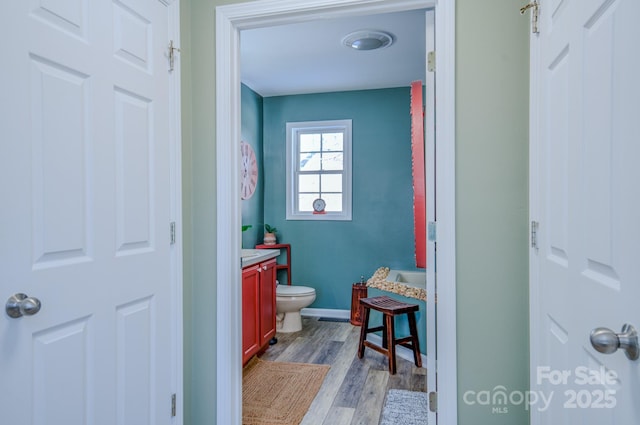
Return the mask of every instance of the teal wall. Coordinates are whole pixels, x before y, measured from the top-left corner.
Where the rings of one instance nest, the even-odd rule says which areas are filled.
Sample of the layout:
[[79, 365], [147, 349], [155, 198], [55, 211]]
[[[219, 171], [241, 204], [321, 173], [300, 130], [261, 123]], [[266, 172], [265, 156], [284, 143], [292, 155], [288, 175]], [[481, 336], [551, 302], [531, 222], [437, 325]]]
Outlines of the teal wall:
[[[459, 418], [460, 425], [526, 425], [529, 416], [522, 408], [510, 407], [508, 413], [494, 415], [488, 406], [468, 406], [461, 399], [466, 391], [492, 390], [496, 385], [504, 385], [511, 391], [528, 389], [528, 312], [527, 227], [528, 37], [529, 19], [516, 13], [521, 3], [510, 0], [456, 0], [456, 139], [456, 143], [457, 319]], [[185, 425], [213, 424], [216, 416], [216, 313], [216, 281], [215, 70], [215, 6], [242, 2], [230, 0], [181, 0], [181, 32], [183, 161], [184, 318], [184, 341]]]
[[264, 230], [263, 228], [264, 220], [264, 178], [263, 155], [263, 101], [262, 97], [243, 84], [241, 87], [241, 137], [243, 141], [250, 144], [255, 152], [258, 165], [258, 181], [256, 190], [253, 196], [248, 199], [241, 201], [242, 217], [242, 224], [253, 226], [242, 233], [242, 248], [252, 248], [257, 244], [262, 242]]
[[[403, 269], [415, 269], [413, 226], [410, 122], [410, 88], [343, 92], [292, 96], [270, 97], [264, 99], [265, 222], [278, 228], [278, 241], [292, 245], [292, 275], [294, 284], [316, 288], [317, 299], [310, 307], [350, 310], [351, 298], [351, 283], [359, 281], [361, 275], [369, 278], [380, 265]], [[286, 122], [335, 120], [352, 119], [353, 221], [322, 221], [286, 220]]]

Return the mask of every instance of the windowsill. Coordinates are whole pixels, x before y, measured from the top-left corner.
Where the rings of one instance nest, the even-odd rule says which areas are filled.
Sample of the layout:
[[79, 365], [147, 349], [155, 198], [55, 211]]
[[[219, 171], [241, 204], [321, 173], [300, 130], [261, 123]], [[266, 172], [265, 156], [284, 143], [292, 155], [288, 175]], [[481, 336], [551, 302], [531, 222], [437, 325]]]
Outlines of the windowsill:
[[303, 213], [288, 213], [285, 220], [295, 220], [318, 221], [352, 221], [352, 217], [351, 214], [339, 213], [327, 213], [323, 214]]

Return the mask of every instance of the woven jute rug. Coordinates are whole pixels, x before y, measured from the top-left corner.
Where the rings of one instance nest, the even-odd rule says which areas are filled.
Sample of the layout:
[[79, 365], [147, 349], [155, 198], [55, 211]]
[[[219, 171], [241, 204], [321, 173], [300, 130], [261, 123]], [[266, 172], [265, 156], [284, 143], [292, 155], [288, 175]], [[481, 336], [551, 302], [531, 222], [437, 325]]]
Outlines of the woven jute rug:
[[303, 418], [321, 386], [330, 366], [326, 365], [264, 361], [254, 357], [243, 369], [242, 393], [243, 397], [243, 425], [298, 425]]

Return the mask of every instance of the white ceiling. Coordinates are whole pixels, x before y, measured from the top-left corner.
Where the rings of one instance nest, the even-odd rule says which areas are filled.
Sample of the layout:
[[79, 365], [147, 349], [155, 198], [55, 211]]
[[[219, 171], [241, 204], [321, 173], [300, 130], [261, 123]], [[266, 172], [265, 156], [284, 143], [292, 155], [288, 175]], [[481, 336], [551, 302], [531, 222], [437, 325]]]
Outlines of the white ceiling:
[[[302, 23], [241, 31], [241, 81], [263, 97], [298, 94], [385, 88], [409, 86], [412, 81], [425, 80], [425, 10], [416, 10], [404, 12], [367, 16], [320, 20]], [[349, 33], [362, 29], [387, 31], [395, 35], [395, 41], [390, 47], [371, 51], [358, 51], [345, 47], [341, 41]]]

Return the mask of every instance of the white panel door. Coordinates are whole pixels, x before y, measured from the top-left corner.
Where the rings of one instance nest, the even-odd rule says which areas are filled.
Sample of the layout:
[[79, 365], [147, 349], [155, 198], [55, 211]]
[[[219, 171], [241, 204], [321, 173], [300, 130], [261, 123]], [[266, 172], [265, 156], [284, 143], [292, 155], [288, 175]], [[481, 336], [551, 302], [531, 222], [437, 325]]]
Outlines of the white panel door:
[[172, 355], [170, 220], [169, 116], [168, 27], [168, 6], [159, 0], [29, 0], [3, 2], [0, 24], [3, 43], [1, 76], [2, 92], [0, 163], [2, 195], [0, 254], [0, 305], [16, 292], [40, 299], [42, 308], [36, 315], [13, 318], [0, 313], [0, 422], [8, 424], [58, 425], [105, 424], [155, 425], [171, 423]]
[[540, 34], [532, 36], [532, 129], [531, 172], [532, 220], [540, 222], [537, 235], [538, 248], [531, 249], [531, 348], [532, 352], [531, 383], [536, 403], [531, 408], [533, 424], [640, 424], [640, 361], [628, 359], [621, 348], [611, 355], [595, 351], [589, 339], [593, 328], [606, 327], [618, 333], [626, 322], [640, 328], [640, 268], [637, 263], [640, 252], [640, 143], [638, 126], [640, 115], [640, 58], [638, 54], [640, 2], [635, 0], [547, 0], [541, 2]]

